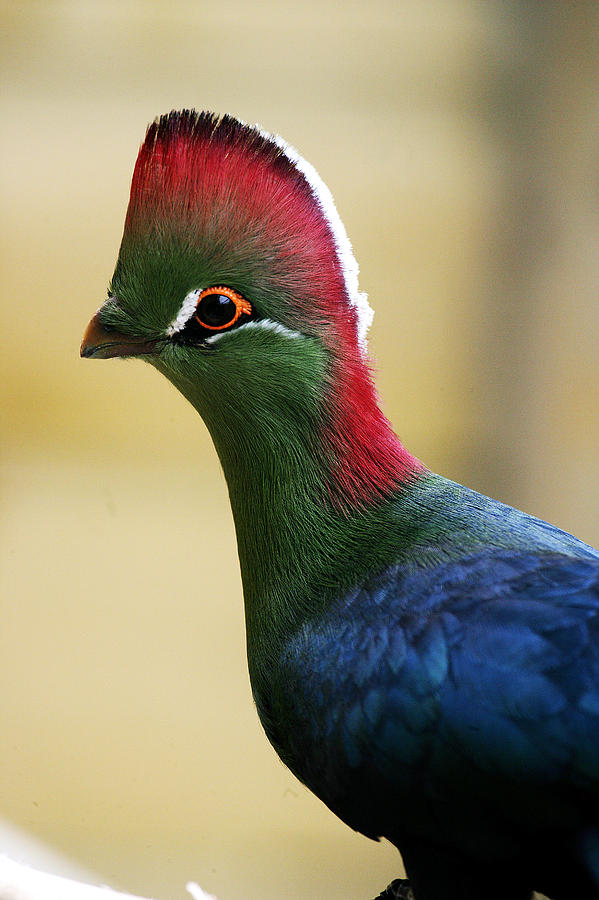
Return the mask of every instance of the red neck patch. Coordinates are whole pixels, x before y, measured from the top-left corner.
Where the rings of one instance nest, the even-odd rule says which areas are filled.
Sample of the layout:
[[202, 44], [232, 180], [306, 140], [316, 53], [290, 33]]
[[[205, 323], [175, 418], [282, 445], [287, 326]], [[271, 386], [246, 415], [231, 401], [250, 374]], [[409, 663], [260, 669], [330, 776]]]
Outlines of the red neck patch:
[[322, 438], [328, 456], [332, 460], [331, 495], [336, 505], [370, 503], [391, 492], [423, 468], [404, 449], [379, 408], [362, 344], [369, 309], [358, 292], [357, 267], [348, 238], [329, 192], [313, 168], [281, 140], [229, 117], [185, 110], [160, 117], [149, 127], [135, 166], [124, 240], [146, 234], [174, 234], [193, 250], [200, 248], [214, 269], [214, 283], [226, 284], [262, 298], [264, 315], [296, 331], [318, 337], [329, 348], [333, 360], [327, 392], [328, 415]]

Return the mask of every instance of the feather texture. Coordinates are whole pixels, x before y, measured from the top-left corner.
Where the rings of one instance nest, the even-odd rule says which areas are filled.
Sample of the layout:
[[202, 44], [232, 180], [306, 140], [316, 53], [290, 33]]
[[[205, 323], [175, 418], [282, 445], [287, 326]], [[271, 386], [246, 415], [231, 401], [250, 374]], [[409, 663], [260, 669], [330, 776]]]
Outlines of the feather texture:
[[[141, 356], [163, 373], [193, 404], [209, 428], [226, 476], [235, 523], [244, 590], [250, 677], [260, 719], [277, 752], [295, 774], [350, 826], [373, 838], [386, 837], [401, 850], [416, 900], [528, 900], [535, 888], [557, 900], [599, 899], [599, 553], [557, 528], [433, 474], [405, 450], [380, 409], [362, 344], [364, 321], [351, 246], [327, 190], [311, 167], [280, 139], [231, 118], [185, 111], [163, 116], [149, 128], [136, 165], [125, 230], [108, 300], [91, 322], [82, 349], [83, 356]], [[195, 303], [215, 285], [243, 301], [244, 314], [213, 334], [194, 331]]]

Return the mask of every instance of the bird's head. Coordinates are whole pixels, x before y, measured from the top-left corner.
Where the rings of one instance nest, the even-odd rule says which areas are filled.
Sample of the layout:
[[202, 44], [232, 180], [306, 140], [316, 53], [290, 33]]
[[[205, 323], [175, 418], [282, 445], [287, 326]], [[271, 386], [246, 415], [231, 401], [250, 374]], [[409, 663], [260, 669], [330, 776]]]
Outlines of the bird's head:
[[284, 436], [287, 442], [302, 429], [305, 443], [318, 443], [330, 461], [332, 480], [357, 500], [398, 479], [397, 466], [410, 467], [398, 454], [398, 443], [377, 405], [366, 358], [366, 333], [371, 317], [370, 307], [358, 288], [358, 270], [349, 241], [329, 191], [312, 166], [282, 140], [228, 116], [182, 111], [162, 116], [150, 126], [136, 162], [122, 243], [108, 298], [87, 327], [81, 349], [82, 356], [99, 358], [141, 356], [162, 371], [191, 401], [206, 420], [222, 457], [223, 443], [235, 443], [252, 433], [254, 442]]

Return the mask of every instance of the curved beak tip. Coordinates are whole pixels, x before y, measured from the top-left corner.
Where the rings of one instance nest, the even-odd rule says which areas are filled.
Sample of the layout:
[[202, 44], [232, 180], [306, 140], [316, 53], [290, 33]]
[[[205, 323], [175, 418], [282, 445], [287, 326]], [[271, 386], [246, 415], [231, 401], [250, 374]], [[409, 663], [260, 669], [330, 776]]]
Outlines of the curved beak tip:
[[99, 311], [92, 318], [85, 329], [80, 349], [80, 355], [84, 358], [90, 358], [101, 354], [100, 352], [104, 346], [110, 342], [111, 338], [109, 331], [101, 324], [99, 317]]
[[129, 357], [152, 353], [157, 342], [153, 340], [138, 340], [108, 328], [101, 322], [99, 310], [89, 322], [85, 330], [80, 348], [80, 357], [85, 358], [98, 358], [102, 359], [118, 357]]

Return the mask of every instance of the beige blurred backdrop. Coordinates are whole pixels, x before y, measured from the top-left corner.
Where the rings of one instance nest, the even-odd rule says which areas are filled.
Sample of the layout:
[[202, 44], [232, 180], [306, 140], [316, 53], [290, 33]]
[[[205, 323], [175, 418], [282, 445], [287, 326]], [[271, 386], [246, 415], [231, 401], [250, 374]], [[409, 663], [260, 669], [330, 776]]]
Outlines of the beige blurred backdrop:
[[2, 11], [2, 416], [2, 635], [0, 639], [1, 813], [94, 870], [113, 885], [166, 898], [182, 897], [185, 880], [193, 878], [222, 900], [367, 899], [401, 871], [395, 850], [351, 833], [285, 771], [266, 742], [253, 709], [246, 670], [241, 590], [225, 485], [206, 431], [193, 410], [156, 372], [136, 361], [82, 362], [77, 355], [83, 327], [104, 296], [119, 244], [133, 163], [147, 123], [158, 113], [186, 106], [230, 112], [281, 134], [314, 164], [334, 193], [361, 266], [361, 282], [377, 312], [370, 338], [384, 407], [408, 447], [431, 467], [599, 543], [599, 191], [599, 5], [594, 2], [467, 2], [463, 0], [334, 0], [185, 2], [181, 0], [5, 0]]

